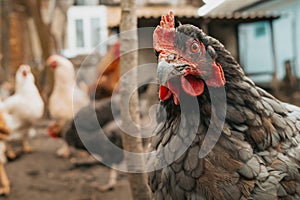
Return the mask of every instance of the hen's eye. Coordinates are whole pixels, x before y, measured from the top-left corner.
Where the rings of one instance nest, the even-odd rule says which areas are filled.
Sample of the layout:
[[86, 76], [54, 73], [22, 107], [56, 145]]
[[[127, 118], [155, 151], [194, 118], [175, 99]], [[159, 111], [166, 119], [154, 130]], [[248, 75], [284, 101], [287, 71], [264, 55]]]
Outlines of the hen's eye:
[[193, 42], [190, 48], [193, 53], [196, 53], [200, 51], [200, 46], [197, 42]]

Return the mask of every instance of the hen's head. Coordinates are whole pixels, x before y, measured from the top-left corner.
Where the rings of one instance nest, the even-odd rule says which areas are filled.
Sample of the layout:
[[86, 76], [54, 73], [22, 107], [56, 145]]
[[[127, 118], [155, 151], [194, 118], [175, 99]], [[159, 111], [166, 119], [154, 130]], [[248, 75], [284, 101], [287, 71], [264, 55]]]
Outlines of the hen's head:
[[166, 101], [173, 98], [174, 103], [177, 105], [179, 104], [180, 95], [184, 93], [191, 96], [201, 96], [204, 92], [206, 87], [223, 87], [226, 82], [222, 66], [223, 65], [216, 60], [218, 56], [214, 47], [210, 42], [216, 42], [216, 41], [203, 33], [203, 31], [196, 27], [191, 25], [181, 25], [175, 29], [174, 17], [172, 11], [167, 15], [162, 17], [160, 24], [155, 30], [153, 36], [154, 48], [158, 56], [158, 77], [161, 85], [160, 88], [159, 96], [161, 100]]
[[73, 77], [75, 73], [74, 71], [74, 67], [72, 63], [68, 59], [63, 57], [64, 56], [57, 55], [53, 55], [49, 57], [46, 62], [46, 65], [50, 67], [54, 70], [55, 78], [55, 79], [58, 78]]
[[34, 83], [34, 77], [31, 71], [31, 69], [29, 65], [22, 64], [24, 65], [21, 65], [18, 69], [16, 73], [16, 85], [17, 89], [18, 87], [26, 85], [25, 83], [30, 82], [30, 83]]

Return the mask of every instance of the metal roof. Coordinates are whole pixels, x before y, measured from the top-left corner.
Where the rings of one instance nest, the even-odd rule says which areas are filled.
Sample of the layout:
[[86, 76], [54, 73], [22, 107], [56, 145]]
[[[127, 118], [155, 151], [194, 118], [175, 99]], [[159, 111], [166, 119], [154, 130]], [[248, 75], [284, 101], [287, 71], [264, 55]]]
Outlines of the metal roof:
[[211, 15], [216, 15], [220, 13], [232, 13], [247, 6], [252, 5], [258, 2], [261, 2], [261, 0], [227, 0], [225, 1], [217, 7], [209, 12], [208, 14]]
[[[143, 6], [137, 8], [137, 18], [160, 18], [162, 14], [165, 14], [172, 10], [177, 18], [197, 18], [202, 19], [231, 20], [235, 20], [239, 22], [246, 21], [244, 22], [255, 21], [273, 19], [279, 18], [281, 16], [279, 14], [275, 14], [271, 12], [262, 11], [244, 12], [234, 12], [235, 10], [240, 9], [249, 4], [242, 4], [240, 3], [236, 4], [233, 2], [241, 2], [241, 0], [228, 0], [223, 3], [218, 7], [210, 12], [206, 15], [201, 17], [198, 14], [198, 7], [188, 6], [174, 7], [176, 6]], [[119, 26], [120, 21], [121, 17], [121, 11], [120, 7], [113, 7], [107, 6], [107, 12], [108, 26], [111, 27]], [[254, 3], [258, 0], [243, 0], [249, 3]]]
[[246, 7], [243, 9], [241, 10], [248, 11], [267, 11], [272, 12], [277, 10], [285, 6], [292, 5], [300, 2], [299, 1], [299, 0], [265, 0], [263, 1], [258, 1], [258, 2]]
[[[177, 17], [200, 17], [197, 13], [198, 8], [190, 6], [179, 7], [169, 6], [143, 6], [137, 8], [137, 17], [140, 18], [160, 18], [162, 14], [167, 14], [171, 9]], [[107, 6], [107, 11], [108, 17], [107, 15], [108, 22], [108, 26], [111, 27], [118, 26], [120, 22], [121, 18], [121, 11], [120, 7], [115, 7]]]
[[275, 19], [280, 17], [280, 14], [269, 12], [262, 11], [259, 11], [255, 12], [243, 12], [223, 13], [222, 12], [218, 13], [209, 13], [209, 14], [204, 16], [203, 18], [218, 19], [237, 19], [246, 20], [245, 23], [248, 20], [254, 19], [259, 20], [271, 19]]

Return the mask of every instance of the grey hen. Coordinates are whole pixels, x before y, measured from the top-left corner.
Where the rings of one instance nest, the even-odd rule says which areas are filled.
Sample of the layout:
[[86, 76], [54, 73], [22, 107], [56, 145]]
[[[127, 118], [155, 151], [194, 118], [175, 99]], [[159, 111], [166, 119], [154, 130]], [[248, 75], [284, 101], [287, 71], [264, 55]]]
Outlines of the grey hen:
[[[283, 103], [255, 85], [250, 79], [245, 76], [241, 67], [219, 41], [207, 35], [197, 27], [190, 25], [180, 25], [175, 29], [174, 17], [171, 13], [162, 18], [161, 22], [154, 32], [154, 47], [158, 56], [158, 76], [161, 83], [159, 95], [161, 100], [161, 109], [167, 112], [166, 121], [160, 122], [160, 128], [152, 143], [153, 149], [157, 151], [157, 157], [154, 163], [156, 170], [149, 174], [149, 183], [155, 199], [280, 199], [300, 199], [300, 145], [300, 109]], [[195, 99], [200, 112], [198, 114], [195, 107], [187, 106], [184, 101]], [[187, 145], [187, 150], [178, 156], [179, 146]], [[163, 163], [169, 164], [161, 169], [157, 169]], [[221, 95], [224, 88], [226, 100]], [[213, 129], [208, 133], [211, 123]], [[219, 128], [221, 136], [216, 135]], [[186, 144], [190, 137], [192, 143]], [[206, 149], [211, 143], [212, 149]]]

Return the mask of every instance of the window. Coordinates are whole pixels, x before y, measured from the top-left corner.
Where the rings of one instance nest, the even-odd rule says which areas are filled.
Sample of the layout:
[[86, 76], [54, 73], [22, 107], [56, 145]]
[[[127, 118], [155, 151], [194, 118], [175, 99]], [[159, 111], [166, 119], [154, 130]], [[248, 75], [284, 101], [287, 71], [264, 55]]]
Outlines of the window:
[[100, 33], [101, 29], [100, 24], [100, 19], [98, 18], [91, 18], [91, 46], [95, 47], [96, 46], [97, 46], [100, 40]]
[[81, 19], [77, 19], [76, 21], [75, 19], [76, 29], [76, 47], [80, 47], [78, 48], [82, 47], [80, 48], [84, 47], [84, 39], [83, 24], [83, 20]]
[[101, 45], [98, 49], [99, 44], [107, 39], [107, 21], [106, 6], [72, 6], [68, 11], [68, 47], [67, 51], [73, 55], [80, 55], [89, 54], [97, 47], [96, 52], [97, 50], [100, 55], [104, 55], [106, 52], [106, 46]]
[[265, 22], [258, 22], [255, 26], [255, 36], [256, 38], [265, 36], [266, 32], [266, 29]]

